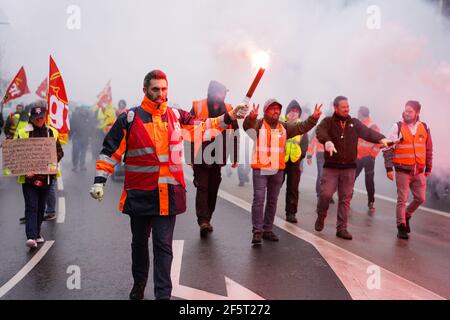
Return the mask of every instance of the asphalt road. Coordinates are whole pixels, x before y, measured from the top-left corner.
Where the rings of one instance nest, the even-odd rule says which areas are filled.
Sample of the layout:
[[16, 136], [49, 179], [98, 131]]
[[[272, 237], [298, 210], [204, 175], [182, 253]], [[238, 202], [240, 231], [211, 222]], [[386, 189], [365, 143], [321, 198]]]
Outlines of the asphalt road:
[[[335, 237], [335, 206], [331, 206], [325, 229], [321, 234], [314, 231], [315, 205], [314, 180], [306, 174], [302, 177], [299, 224], [295, 226], [284, 222], [284, 189], [280, 196], [275, 231], [280, 237], [280, 243], [265, 243], [257, 249], [251, 246], [251, 217], [247, 209], [252, 199], [252, 184], [237, 188], [236, 172], [228, 178], [224, 168], [221, 193], [213, 219], [214, 231], [207, 239], [200, 239], [194, 208], [195, 188], [188, 182], [187, 212], [177, 217], [175, 233], [175, 260], [181, 263], [175, 268], [174, 299], [216, 299], [221, 297], [277, 299], [389, 299], [414, 298], [421, 299], [450, 298], [450, 279], [447, 274], [450, 269], [450, 217], [420, 210], [412, 221], [413, 234], [408, 242], [396, 239], [395, 216], [395, 204], [378, 199], [376, 214], [367, 214], [365, 196], [355, 192], [349, 229], [354, 235], [354, 241], [345, 241]], [[131, 269], [131, 235], [128, 216], [118, 213], [117, 208], [122, 186], [120, 182], [108, 182], [104, 201], [100, 203], [90, 198], [89, 191], [94, 176], [94, 164], [85, 172], [71, 172], [70, 146], [66, 146], [63, 162], [63, 183], [58, 191], [59, 219], [44, 223], [42, 234], [47, 241], [46, 245], [32, 251], [25, 247], [24, 225], [18, 223], [24, 209], [21, 187], [11, 178], [0, 178], [0, 239], [2, 246], [0, 253], [0, 299], [127, 299], [132, 284]], [[367, 284], [366, 264], [381, 267], [381, 285], [376, 294]], [[70, 289], [67, 284], [73, 279], [73, 270], [79, 271], [80, 288]], [[151, 272], [145, 296], [148, 300], [154, 298]], [[186, 176], [189, 181], [190, 169], [186, 169]]]

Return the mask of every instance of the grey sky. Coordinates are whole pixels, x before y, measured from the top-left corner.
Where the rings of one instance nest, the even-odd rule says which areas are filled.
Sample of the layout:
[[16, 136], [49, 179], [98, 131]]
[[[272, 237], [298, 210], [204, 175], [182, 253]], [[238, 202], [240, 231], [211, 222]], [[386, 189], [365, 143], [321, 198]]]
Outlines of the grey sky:
[[[129, 103], [139, 103], [142, 97], [141, 87], [144, 75], [153, 68], [165, 70], [169, 77], [169, 99], [188, 109], [192, 100], [204, 98], [209, 80], [217, 79], [230, 88], [228, 99], [233, 104], [242, 99], [255, 73], [246, 54], [258, 48], [271, 52], [271, 63], [253, 99], [262, 104], [267, 98], [276, 97], [286, 105], [294, 98], [311, 107], [317, 102], [327, 105], [338, 94], [348, 95], [354, 115], [359, 105], [369, 105], [376, 120], [384, 132], [399, 119], [405, 102], [414, 98], [424, 105], [423, 118], [432, 129], [439, 152], [438, 161], [448, 164], [450, 156], [444, 137], [448, 130], [442, 119], [450, 119], [450, 32], [448, 21], [439, 22], [436, 8], [421, 0], [372, 1], [306, 0], [257, 1], [171, 0], [167, 1], [121, 0], [72, 1], [58, 0], [0, 0], [2, 15], [10, 22], [10, 26], [0, 25], [0, 43], [3, 56], [0, 66], [3, 77], [11, 78], [22, 64], [26, 67], [32, 93], [48, 74], [48, 55], [53, 54], [64, 78], [69, 99], [94, 104], [96, 95], [111, 79], [114, 102], [124, 97]], [[69, 15], [66, 11], [69, 5], [78, 5], [81, 10], [81, 30], [69, 30], [66, 26]], [[368, 5], [377, 5], [381, 11], [381, 30], [367, 29]]]

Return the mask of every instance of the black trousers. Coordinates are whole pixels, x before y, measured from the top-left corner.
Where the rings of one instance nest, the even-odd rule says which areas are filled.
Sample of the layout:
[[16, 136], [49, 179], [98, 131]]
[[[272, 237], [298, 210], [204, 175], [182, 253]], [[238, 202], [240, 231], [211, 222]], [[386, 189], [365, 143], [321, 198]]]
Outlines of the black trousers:
[[203, 223], [209, 223], [212, 217], [212, 215], [215, 209], [219, 187], [222, 180], [221, 175], [221, 165], [213, 165], [209, 166], [199, 165], [193, 165], [194, 177], [194, 184], [197, 189], [196, 198], [196, 213], [199, 226]]
[[300, 161], [294, 162], [289, 161], [286, 163], [286, 167], [284, 171], [284, 179], [286, 182], [286, 208], [285, 206], [286, 215], [296, 215], [298, 206], [299, 192], [299, 185], [301, 176]]
[[368, 203], [376, 201], [375, 200], [374, 194], [375, 195], [374, 172], [375, 168], [375, 158], [371, 157], [372, 156], [368, 156], [363, 158], [356, 161], [357, 167], [356, 172], [356, 176], [355, 181], [363, 169], [365, 170], [365, 184], [368, 196]]
[[149, 270], [149, 253], [148, 240], [152, 230], [153, 232], [152, 236], [153, 246], [153, 258], [154, 266], [153, 270], [154, 294], [156, 299], [170, 299], [172, 290], [171, 273], [171, 267], [173, 258], [172, 245], [176, 216], [130, 216], [132, 236], [132, 272], [135, 283], [146, 284]]

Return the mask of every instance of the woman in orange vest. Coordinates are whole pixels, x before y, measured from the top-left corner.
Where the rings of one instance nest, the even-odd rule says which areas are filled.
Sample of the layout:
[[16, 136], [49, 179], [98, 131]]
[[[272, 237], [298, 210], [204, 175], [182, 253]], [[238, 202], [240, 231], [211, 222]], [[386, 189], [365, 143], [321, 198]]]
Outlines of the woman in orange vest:
[[[426, 193], [426, 177], [431, 176], [433, 153], [433, 146], [431, 136], [429, 129], [425, 123], [419, 121], [419, 116], [421, 109], [420, 103], [416, 101], [407, 102], [402, 116], [404, 120], [393, 125], [389, 135], [389, 139], [398, 142], [395, 147], [384, 152], [385, 164], [388, 178], [393, 181], [395, 176], [397, 188], [397, 206], [396, 211], [398, 232], [397, 237], [401, 239], [408, 239], [410, 231], [410, 220], [413, 214], [420, 205], [425, 201]], [[407, 205], [410, 189], [413, 196], [413, 200], [407, 208]]]
[[[285, 146], [287, 139], [306, 133], [314, 127], [320, 117], [322, 105], [316, 105], [313, 115], [303, 122], [281, 122], [279, 118], [281, 112], [282, 106], [276, 99], [269, 99], [264, 106], [264, 119], [257, 119], [259, 106], [254, 106], [250, 115], [245, 118], [243, 127], [246, 132], [255, 142], [252, 160], [253, 178], [253, 185], [254, 193], [252, 207], [252, 215], [253, 233], [252, 244], [257, 245], [261, 244], [262, 239], [270, 241], [278, 241], [279, 239], [272, 229], [276, 212], [278, 196], [282, 185], [285, 166]], [[264, 209], [264, 203], [267, 196], [267, 201]]]
[[202, 131], [227, 125], [237, 118], [237, 112], [245, 106], [240, 105], [235, 109], [217, 118], [197, 119], [188, 112], [168, 106], [167, 99], [168, 84], [166, 74], [158, 69], [145, 75], [143, 90], [145, 95], [140, 106], [120, 115], [105, 138], [102, 151], [96, 164], [96, 176], [90, 192], [92, 197], [101, 201], [104, 193], [104, 184], [124, 155], [124, 169], [125, 173], [124, 188], [118, 209], [130, 217], [132, 236], [132, 271], [134, 282], [129, 299], [138, 300], [143, 299], [149, 268], [148, 237], [153, 232], [154, 275], [155, 299], [170, 299], [172, 288], [170, 273], [173, 255], [172, 250], [172, 241], [176, 215], [186, 212], [186, 193], [182, 162], [182, 126], [198, 123]]

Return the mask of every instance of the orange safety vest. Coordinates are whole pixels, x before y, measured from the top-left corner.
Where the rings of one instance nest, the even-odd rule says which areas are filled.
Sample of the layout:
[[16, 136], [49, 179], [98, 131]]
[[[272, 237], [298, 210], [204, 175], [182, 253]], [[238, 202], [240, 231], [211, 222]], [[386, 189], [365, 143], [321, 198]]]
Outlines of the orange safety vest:
[[[125, 203], [127, 190], [153, 190], [159, 187], [160, 215], [168, 215], [169, 211], [168, 184], [179, 185], [186, 187], [183, 174], [182, 157], [183, 141], [182, 137], [178, 111], [167, 107], [168, 135], [169, 141], [157, 141], [158, 145], [165, 144], [165, 147], [156, 148], [155, 144], [140, 117], [138, 112], [136, 112], [129, 134], [127, 145], [127, 150], [124, 162], [124, 172], [125, 176], [124, 185], [124, 191], [122, 195], [119, 207], [122, 212]], [[158, 149], [163, 150], [168, 150], [169, 154], [158, 154]], [[157, 125], [153, 129], [158, 130]], [[162, 170], [166, 168], [169, 170]]]
[[[376, 158], [380, 150], [377, 146], [378, 145], [359, 138], [358, 141], [357, 158], [358, 160], [366, 157], [369, 156]], [[367, 118], [362, 121], [361, 122], [369, 128], [376, 130], [377, 132], [379, 131], [377, 126], [373, 123], [371, 118]]]
[[400, 131], [402, 135], [403, 139], [394, 149], [394, 158], [393, 160], [394, 164], [403, 165], [416, 165], [425, 166], [426, 162], [426, 143], [428, 135], [427, 130], [422, 122], [418, 122], [417, 126], [417, 130], [415, 135], [412, 134], [407, 124], [402, 122], [401, 126]]
[[[199, 119], [205, 119], [209, 118], [209, 114], [207, 102], [207, 99], [203, 99], [201, 100], [193, 102], [194, 116]], [[210, 141], [220, 135], [224, 130], [232, 128], [232, 125], [225, 125], [216, 128], [206, 129], [202, 135], [202, 142]], [[193, 143], [195, 140], [194, 136], [195, 134], [195, 126], [185, 126], [186, 129], [190, 131], [190, 136], [189, 134], [184, 136], [184, 139]], [[201, 143], [194, 143], [194, 154], [196, 155], [201, 147]], [[225, 104], [228, 112], [234, 108], [229, 104]]]
[[263, 126], [260, 130], [254, 148], [252, 160], [252, 169], [279, 170], [285, 170], [285, 147], [287, 138], [287, 134], [285, 128], [279, 122], [276, 129], [272, 129], [268, 123], [263, 119]]
[[[201, 119], [205, 119], [209, 118], [209, 114], [207, 102], [207, 99], [201, 99], [203, 100], [195, 101], [193, 103], [193, 107], [195, 115], [196, 118]], [[223, 132], [224, 130], [232, 128], [232, 125], [223, 125], [225, 126], [215, 129], [207, 129], [203, 134], [203, 141], [208, 141], [213, 139]], [[229, 104], [225, 104], [226, 106], [227, 111], [229, 112], [233, 109], [231, 105]]]

